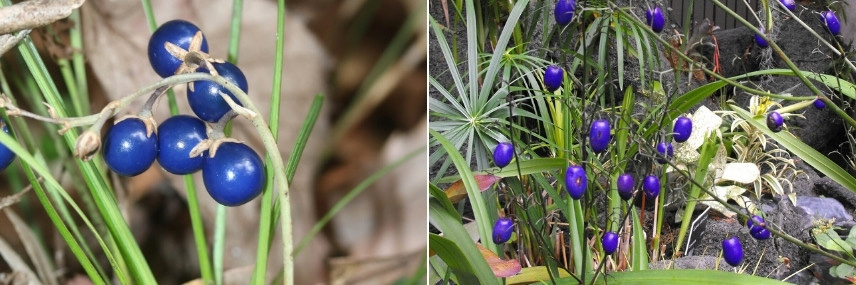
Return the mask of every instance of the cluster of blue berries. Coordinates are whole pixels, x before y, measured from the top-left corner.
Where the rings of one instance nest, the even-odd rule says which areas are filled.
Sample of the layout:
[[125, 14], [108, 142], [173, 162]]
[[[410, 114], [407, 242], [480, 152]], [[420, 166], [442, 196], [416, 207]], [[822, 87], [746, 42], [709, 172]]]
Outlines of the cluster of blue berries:
[[[228, 206], [242, 205], [260, 194], [265, 184], [265, 172], [263, 162], [256, 152], [243, 143], [226, 140], [213, 142], [209, 140], [206, 122], [215, 124], [232, 109], [220, 94], [225, 94], [235, 102], [239, 102], [231, 92], [216, 83], [208, 81], [188, 82], [187, 101], [196, 116], [180, 115], [169, 117], [159, 125], [156, 132], [141, 118], [134, 116], [119, 120], [106, 134], [103, 147], [104, 160], [111, 170], [123, 176], [135, 176], [147, 170], [156, 159], [165, 171], [179, 175], [191, 174], [202, 169], [203, 182], [211, 197], [220, 204]], [[163, 77], [192, 72], [208, 72], [221, 76], [247, 93], [248, 86], [246, 78], [239, 68], [228, 62], [212, 59], [207, 55], [208, 45], [199, 28], [187, 21], [173, 20], [163, 24], [151, 36], [148, 47], [149, 60], [155, 72]], [[197, 156], [191, 156], [191, 150], [206, 141], [213, 147]]]

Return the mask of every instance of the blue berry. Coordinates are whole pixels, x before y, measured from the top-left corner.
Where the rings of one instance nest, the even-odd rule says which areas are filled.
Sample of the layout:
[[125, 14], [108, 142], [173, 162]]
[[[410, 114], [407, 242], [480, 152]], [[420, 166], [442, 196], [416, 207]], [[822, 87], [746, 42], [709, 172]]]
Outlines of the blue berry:
[[105, 162], [110, 169], [119, 174], [125, 176], [135, 176], [147, 170], [153, 163], [158, 153], [158, 141], [157, 134], [153, 133], [149, 136], [147, 133], [145, 124], [140, 118], [128, 118], [117, 123], [108, 130], [103, 146], [103, 153]]
[[[193, 83], [194, 87], [193, 90], [188, 89], [187, 95], [189, 104], [194, 113], [202, 120], [210, 122], [216, 122], [231, 109], [227, 102], [220, 96], [220, 92], [226, 94], [236, 103], [241, 104], [237, 97], [225, 88], [211, 81], [197, 81]], [[222, 63], [213, 63], [214, 68], [220, 75], [230, 82], [238, 86], [244, 93], [248, 93], [248, 86], [247, 79], [239, 68], [228, 62]], [[200, 67], [199, 72], [209, 72], [204, 67]]]
[[205, 123], [198, 118], [186, 115], [178, 115], [169, 118], [161, 123], [158, 128], [158, 138], [159, 152], [157, 158], [160, 165], [167, 171], [171, 173], [181, 175], [193, 173], [201, 169], [206, 153], [201, 156], [193, 157], [189, 156], [191, 150], [201, 141], [208, 138]]
[[645, 193], [647, 198], [651, 199], [655, 198], [659, 195], [661, 187], [659, 178], [653, 175], [649, 175], [644, 178], [643, 184], [643, 189]]
[[788, 10], [793, 11], [795, 10], [796, 6], [796, 4], [794, 0], [779, 0]]
[[[6, 168], [13, 162], [16, 157], [16, 155], [5, 145], [0, 144], [0, 170], [4, 170]], [[8, 125], [4, 120], [0, 120], [0, 125], [2, 125], [2, 131], [7, 134], [10, 134], [10, 131]]]
[[604, 119], [599, 119], [592, 122], [589, 135], [590, 142], [592, 149], [595, 153], [601, 153], [605, 151], [608, 147], [611, 137], [611, 130], [610, 125], [608, 121]]
[[617, 183], [617, 188], [619, 196], [624, 200], [630, 200], [633, 196], [634, 181], [632, 175], [628, 173], [625, 173], [618, 176], [616, 183]]
[[492, 236], [494, 244], [501, 244], [507, 242], [510, 238], [512, 234], [514, 228], [514, 224], [512, 219], [507, 217], [500, 217], [496, 222], [493, 228], [493, 232]]
[[618, 242], [619, 236], [614, 232], [608, 231], [603, 235], [602, 239], [602, 243], [603, 249], [605, 254], [609, 255], [614, 253], [616, 250], [618, 246]]
[[686, 142], [690, 138], [693, 128], [691, 119], [683, 116], [677, 119], [674, 124], [673, 129], [673, 137], [675, 141], [680, 142]]
[[495, 147], [493, 154], [494, 162], [497, 166], [501, 168], [507, 166], [510, 162], [514, 156], [514, 150], [513, 145], [509, 142], [501, 142]]
[[261, 158], [249, 147], [243, 143], [229, 142], [224, 142], [219, 147], [213, 157], [206, 155], [202, 168], [202, 175], [204, 184], [211, 197], [217, 202], [226, 206], [237, 206], [247, 203], [261, 193], [265, 184], [265, 169]]
[[671, 144], [672, 143], [665, 142], [661, 142], [657, 144], [657, 151], [659, 155], [657, 159], [657, 163], [664, 164], [674, 156], [674, 150]]
[[575, 9], [575, 0], [558, 0], [555, 6], [554, 11], [554, 15], [556, 22], [560, 25], [568, 25], [571, 21], [574, 15]]
[[744, 256], [743, 249], [739, 239], [735, 236], [730, 237], [722, 241], [723, 257], [728, 264], [735, 267], [741, 263]]
[[840, 23], [834, 11], [833, 10], [829, 10], [829, 11], [822, 12], [822, 15], [824, 19], [825, 24], [827, 28], [832, 35], [837, 36], [840, 34], [840, 27], [841, 29]]
[[750, 231], [750, 235], [754, 238], [758, 240], [765, 240], [771, 238], [771, 233], [766, 228], [766, 224], [763, 218], [757, 215], [753, 215], [750, 219], [747, 220], [746, 224]]
[[[755, 39], [755, 43], [761, 48], [767, 48], [768, 46], [768, 44], [766, 40], [759, 34], [755, 34], [754, 39]], [[765, 29], [762, 27], [758, 29], [762, 34], [765, 33]]]
[[544, 77], [544, 84], [548, 91], [552, 92], [558, 89], [562, 85], [563, 79], [563, 70], [559, 67], [554, 65], [546, 66]]
[[571, 197], [576, 200], [580, 199], [584, 194], [587, 188], [587, 178], [586, 173], [583, 167], [578, 165], [572, 165], [567, 168], [565, 180], [566, 184], [567, 190]]
[[782, 130], [783, 128], [783, 118], [779, 113], [774, 111], [775, 112], [771, 112], [767, 115], [766, 122], [767, 126], [770, 130], [774, 132], [778, 132]]
[[[173, 20], [165, 23], [158, 27], [149, 39], [148, 48], [148, 55], [150, 63], [157, 74], [164, 78], [174, 75], [176, 71], [183, 62], [183, 59], [176, 58], [165, 49], [164, 45], [167, 41], [186, 50], [189, 49], [191, 40], [200, 29], [192, 23], [182, 20]], [[208, 52], [207, 40], [203, 38], [202, 44], [200, 50], [206, 53]]]
[[661, 8], [657, 6], [653, 8], [646, 11], [646, 23], [650, 26], [652, 30], [658, 33], [664, 29], [665, 25], [665, 20]]
[[815, 99], [813, 102], [813, 106], [817, 109], [823, 109], [827, 106], [826, 105], [823, 101], [819, 99]]

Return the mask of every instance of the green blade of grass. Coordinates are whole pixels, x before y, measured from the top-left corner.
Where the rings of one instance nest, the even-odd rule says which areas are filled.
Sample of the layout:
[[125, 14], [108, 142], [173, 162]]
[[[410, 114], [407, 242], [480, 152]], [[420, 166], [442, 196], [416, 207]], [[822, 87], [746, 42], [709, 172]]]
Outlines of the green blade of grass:
[[[475, 181], [469, 166], [461, 155], [453, 145], [444, 137], [435, 131], [430, 130], [430, 134], [439, 142], [446, 151], [460, 174], [468, 195], [470, 203], [472, 207], [478, 227], [480, 236], [483, 241], [490, 240], [492, 229], [492, 221], [488, 218], [489, 214], [486, 212], [484, 200]], [[485, 247], [495, 253], [499, 250], [496, 245], [488, 242], [484, 242]]]

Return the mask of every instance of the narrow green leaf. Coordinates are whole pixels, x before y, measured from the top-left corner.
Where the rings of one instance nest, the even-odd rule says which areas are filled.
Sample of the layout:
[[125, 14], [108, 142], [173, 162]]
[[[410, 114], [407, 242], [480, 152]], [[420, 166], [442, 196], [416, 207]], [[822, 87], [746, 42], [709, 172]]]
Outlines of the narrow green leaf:
[[637, 213], [635, 207], [631, 207], [632, 219], [632, 230], [633, 230], [631, 250], [631, 262], [632, 270], [636, 272], [648, 270], [648, 258], [646, 246], [646, 241], [644, 235], [644, 229], [641, 224]]

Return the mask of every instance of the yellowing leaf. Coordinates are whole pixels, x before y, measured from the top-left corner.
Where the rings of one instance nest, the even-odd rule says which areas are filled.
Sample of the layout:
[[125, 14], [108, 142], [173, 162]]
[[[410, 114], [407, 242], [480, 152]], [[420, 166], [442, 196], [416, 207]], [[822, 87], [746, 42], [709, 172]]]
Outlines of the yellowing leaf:
[[[466, 188], [464, 186], [462, 180], [458, 180], [451, 185], [445, 190], [444, 190], [451, 203], [455, 203], [460, 201], [467, 196]], [[498, 177], [491, 174], [483, 175], [479, 174], [475, 174], [474, 177], [478, 186], [482, 192], [490, 188], [498, 179]]]
[[494, 274], [498, 277], [510, 277], [515, 275], [521, 272], [522, 268], [519, 261], [513, 259], [507, 260], [503, 260], [499, 258], [496, 254], [482, 246], [481, 244], [476, 244], [479, 250], [485, 259], [488, 263]]

